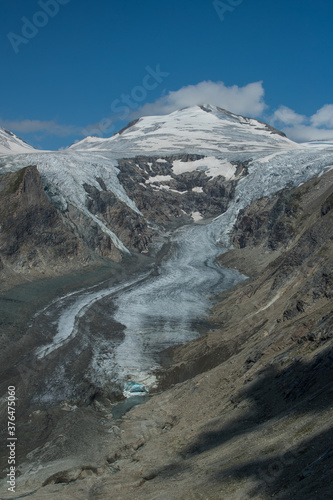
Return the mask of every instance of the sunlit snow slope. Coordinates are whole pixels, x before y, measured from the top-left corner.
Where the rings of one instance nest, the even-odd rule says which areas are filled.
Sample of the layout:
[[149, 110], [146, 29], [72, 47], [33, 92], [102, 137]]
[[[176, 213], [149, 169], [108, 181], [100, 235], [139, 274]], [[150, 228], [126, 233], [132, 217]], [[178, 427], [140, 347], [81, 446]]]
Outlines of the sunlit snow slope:
[[26, 143], [21, 139], [14, 134], [0, 127], [0, 153], [6, 154], [11, 153], [26, 153], [35, 151], [35, 149], [31, 146]]

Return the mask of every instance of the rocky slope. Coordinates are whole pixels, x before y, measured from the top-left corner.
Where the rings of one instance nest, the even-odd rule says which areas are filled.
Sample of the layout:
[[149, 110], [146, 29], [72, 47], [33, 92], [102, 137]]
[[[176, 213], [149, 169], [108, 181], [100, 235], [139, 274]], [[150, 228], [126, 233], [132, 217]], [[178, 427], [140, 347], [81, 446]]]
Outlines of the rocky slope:
[[[221, 263], [239, 267], [252, 278], [223, 294], [212, 310], [210, 331], [194, 341], [164, 353], [170, 365], [160, 376], [160, 387], [163, 391], [129, 412], [121, 420], [115, 421], [109, 401], [98, 398], [86, 409], [67, 403], [51, 410], [31, 413], [27, 427], [47, 431], [47, 438], [29, 454], [20, 481], [20, 493], [29, 492], [34, 499], [140, 499], [269, 499], [327, 499], [331, 493], [333, 456], [332, 441], [332, 347], [333, 325], [332, 318], [333, 170], [296, 188], [288, 188], [271, 197], [258, 200], [239, 213], [232, 235], [235, 248], [221, 257]], [[56, 411], [61, 417], [55, 428], [45, 423], [56, 418]], [[89, 445], [89, 456], [84, 452]]]
[[68, 222], [51, 203], [45, 194], [37, 168], [30, 166], [16, 172], [5, 174], [0, 177], [0, 218], [1, 222], [0, 243], [0, 261], [1, 277], [5, 280], [12, 283], [22, 274], [31, 278], [40, 276], [64, 273], [70, 269], [84, 265], [90, 258], [89, 254], [82, 244], [73, 234], [73, 228]]

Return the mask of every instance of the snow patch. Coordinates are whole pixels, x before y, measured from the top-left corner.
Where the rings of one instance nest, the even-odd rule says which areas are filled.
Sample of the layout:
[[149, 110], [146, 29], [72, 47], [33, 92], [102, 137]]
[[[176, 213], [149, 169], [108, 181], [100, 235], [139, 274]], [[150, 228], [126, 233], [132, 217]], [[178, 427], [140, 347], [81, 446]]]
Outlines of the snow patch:
[[147, 184], [153, 184], [163, 182], [170, 182], [172, 179], [173, 178], [169, 175], [155, 175], [157, 176], [149, 177], [149, 179], [144, 182]]
[[198, 212], [193, 212], [192, 211], [191, 216], [195, 222], [197, 222], [203, 219], [202, 215], [197, 211]]
[[166, 185], [160, 185], [152, 184], [153, 189], [157, 191], [158, 190], [162, 190], [170, 192], [172, 192], [183, 195], [184, 194], [188, 192], [187, 190], [183, 191], [180, 191], [170, 188], [170, 186]]
[[236, 167], [226, 160], [217, 158], [212, 156], [210, 157], [205, 157], [205, 158], [193, 161], [184, 162], [180, 160], [174, 160], [172, 170], [175, 175], [179, 175], [187, 172], [191, 172], [196, 170], [200, 170], [205, 171], [206, 175], [213, 178], [218, 176], [222, 176], [229, 180], [233, 178], [236, 171]]

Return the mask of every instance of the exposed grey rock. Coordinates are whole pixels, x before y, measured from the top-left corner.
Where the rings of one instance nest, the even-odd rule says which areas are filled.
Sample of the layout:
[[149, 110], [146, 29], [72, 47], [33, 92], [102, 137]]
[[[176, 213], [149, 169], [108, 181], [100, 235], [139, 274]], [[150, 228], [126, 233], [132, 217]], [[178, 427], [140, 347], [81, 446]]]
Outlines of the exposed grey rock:
[[50, 275], [60, 273], [86, 265], [93, 258], [79, 239], [73, 233], [73, 227], [68, 219], [61, 214], [51, 203], [45, 194], [39, 174], [36, 167], [31, 166], [14, 173], [6, 174], [0, 177], [1, 190], [0, 195], [0, 252], [2, 277], [9, 277], [12, 272], [32, 276], [40, 274]]
[[[140, 157], [118, 160], [120, 171], [119, 178], [128, 193], [136, 203], [139, 209], [149, 221], [166, 226], [181, 220], [190, 222], [192, 212], [200, 212], [204, 218], [214, 217], [224, 212], [229, 202], [233, 198], [235, 186], [238, 180], [247, 173], [245, 164], [238, 163], [235, 180], [226, 180], [221, 176], [213, 178], [208, 177], [204, 171], [197, 170], [177, 175], [173, 173], [172, 169], [174, 160], [180, 160], [184, 162], [193, 161], [203, 158], [203, 155], [187, 154], [181, 154], [162, 157]], [[161, 175], [170, 176], [171, 180], [164, 184], [166, 189], [161, 188], [161, 183], [153, 183], [153, 178]], [[192, 191], [194, 188], [201, 188], [202, 192]]]

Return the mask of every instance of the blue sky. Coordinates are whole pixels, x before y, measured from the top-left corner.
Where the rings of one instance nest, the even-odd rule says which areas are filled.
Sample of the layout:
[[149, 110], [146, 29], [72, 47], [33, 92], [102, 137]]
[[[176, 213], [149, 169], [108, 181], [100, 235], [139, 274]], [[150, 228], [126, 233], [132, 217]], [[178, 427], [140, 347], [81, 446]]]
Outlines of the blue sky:
[[234, 112], [262, 119], [286, 131], [289, 137], [299, 141], [333, 139], [333, 64], [333, 0], [282, 0], [269, 2], [265, 0], [123, 0], [12, 0], [1, 3], [0, 36], [1, 58], [0, 99], [0, 125], [12, 131], [37, 148], [54, 149], [65, 147], [89, 134], [110, 136], [132, 119], [144, 114], [162, 114], [183, 106], [207, 102], [219, 105]]

